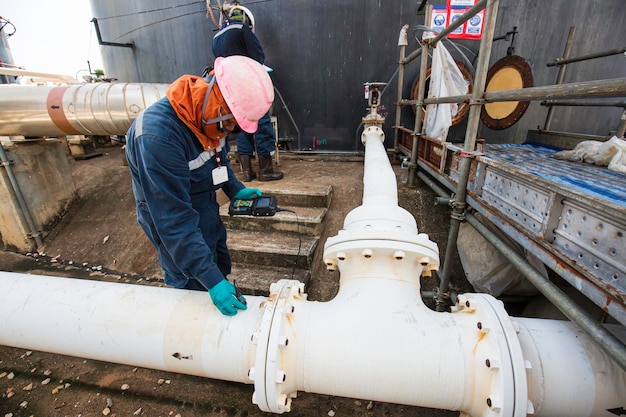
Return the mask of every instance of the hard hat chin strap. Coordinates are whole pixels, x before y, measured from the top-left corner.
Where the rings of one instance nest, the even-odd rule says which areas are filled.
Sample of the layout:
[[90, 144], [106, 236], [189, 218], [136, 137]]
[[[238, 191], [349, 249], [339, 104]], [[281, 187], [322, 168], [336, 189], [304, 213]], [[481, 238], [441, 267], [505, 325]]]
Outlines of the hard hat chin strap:
[[[209, 85], [204, 99], [201, 116], [204, 117], [205, 112], [209, 97], [213, 87], [215, 83], [215, 75], [208, 75], [203, 78], [209, 83]], [[206, 120], [202, 118], [202, 123], [203, 125], [220, 123], [222, 121], [230, 119], [234, 117], [232, 113], [222, 115]]]

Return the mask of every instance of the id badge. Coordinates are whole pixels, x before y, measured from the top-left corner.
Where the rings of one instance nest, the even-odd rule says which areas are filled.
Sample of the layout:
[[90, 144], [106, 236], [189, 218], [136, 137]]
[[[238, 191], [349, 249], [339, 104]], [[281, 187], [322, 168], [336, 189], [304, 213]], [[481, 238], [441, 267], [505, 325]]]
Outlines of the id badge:
[[218, 185], [228, 181], [228, 171], [226, 167], [225, 166], [222, 166], [215, 168], [212, 172], [213, 185]]

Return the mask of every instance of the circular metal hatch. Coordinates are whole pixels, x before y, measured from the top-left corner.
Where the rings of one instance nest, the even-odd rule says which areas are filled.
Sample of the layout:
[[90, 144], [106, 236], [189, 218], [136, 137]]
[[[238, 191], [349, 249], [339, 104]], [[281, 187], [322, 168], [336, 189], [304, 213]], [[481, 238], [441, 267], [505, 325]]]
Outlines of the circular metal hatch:
[[[489, 92], [527, 88], [533, 86], [533, 80], [531, 67], [525, 59], [516, 55], [511, 55], [503, 58], [496, 62], [489, 70], [487, 75], [485, 92]], [[507, 128], [513, 125], [522, 117], [529, 105], [529, 101], [510, 101], [502, 102], [486, 103], [481, 110], [481, 120], [485, 126], [495, 130], [499, 130]]]
[[[473, 77], [469, 69], [462, 62], [455, 60], [455, 62], [463, 75], [463, 77], [468, 83], [468, 89], [467, 94], [471, 94], [473, 90]], [[467, 102], [459, 103], [459, 108], [457, 114], [452, 119], [452, 125], [455, 125], [461, 121], [467, 116], [470, 107]], [[411, 90], [410, 99], [413, 100], [417, 99], [419, 88], [419, 73], [414, 80]], [[424, 97], [428, 97], [429, 88], [431, 73], [431, 65], [429, 65], [426, 72], [426, 79]], [[412, 105], [413, 112], [416, 113], [417, 108], [416, 105]], [[422, 121], [424, 120], [425, 114], [425, 110], [422, 114]]]

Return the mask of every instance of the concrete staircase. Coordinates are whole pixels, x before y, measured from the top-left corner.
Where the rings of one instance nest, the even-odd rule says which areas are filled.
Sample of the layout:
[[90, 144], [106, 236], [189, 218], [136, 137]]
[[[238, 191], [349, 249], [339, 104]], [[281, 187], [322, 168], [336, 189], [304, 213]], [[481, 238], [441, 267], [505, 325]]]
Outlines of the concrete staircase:
[[310, 269], [324, 226], [324, 219], [331, 201], [332, 185], [314, 185], [283, 180], [269, 183], [252, 183], [247, 186], [260, 188], [264, 195], [274, 195], [277, 199], [279, 208], [289, 210], [278, 212], [275, 216], [267, 217], [241, 216], [228, 216], [228, 202], [220, 206], [220, 215], [228, 231], [228, 245], [233, 263], [233, 269], [229, 278], [235, 280], [244, 294], [268, 296], [271, 283], [283, 279], [296, 279], [308, 286], [311, 276]]

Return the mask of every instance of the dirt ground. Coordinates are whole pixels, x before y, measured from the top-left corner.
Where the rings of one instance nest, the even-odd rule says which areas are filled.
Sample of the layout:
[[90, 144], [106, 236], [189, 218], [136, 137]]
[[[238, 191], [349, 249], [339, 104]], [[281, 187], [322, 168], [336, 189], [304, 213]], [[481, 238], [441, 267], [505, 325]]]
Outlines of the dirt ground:
[[[113, 416], [177, 416], [184, 417], [265, 416], [251, 401], [253, 386], [238, 384], [115, 364], [0, 346], [0, 416], [69, 417], [108, 415]], [[101, 157], [80, 161], [70, 160], [74, 180], [80, 198], [45, 239], [45, 247], [35, 254], [0, 253], [0, 270], [136, 283], [143, 285], [164, 285], [155, 252], [136, 222], [129, 174], [119, 146], [100, 148]], [[361, 204], [363, 165], [362, 157], [351, 155], [303, 155], [284, 153], [281, 157], [279, 169], [287, 174], [284, 181], [316, 181], [333, 184], [333, 196], [320, 246], [341, 229], [345, 215], [353, 208]], [[322, 416], [367, 416], [430, 417], [459, 415], [454, 412], [305, 393], [298, 393], [289, 415], [305, 417]], [[425, 185], [417, 188], [399, 187], [399, 204], [414, 214], [420, 230], [440, 245], [440, 258], [444, 259], [449, 219], [445, 208], [433, 206], [434, 194]], [[338, 290], [339, 272], [327, 272], [321, 258], [323, 250], [318, 250], [314, 258], [311, 283], [307, 291], [309, 300], [324, 301], [331, 300]], [[453, 285], [462, 290], [468, 289], [457, 259]], [[434, 278], [421, 283], [424, 290], [433, 290], [438, 283]], [[248, 186], [260, 186], [257, 181]]]

